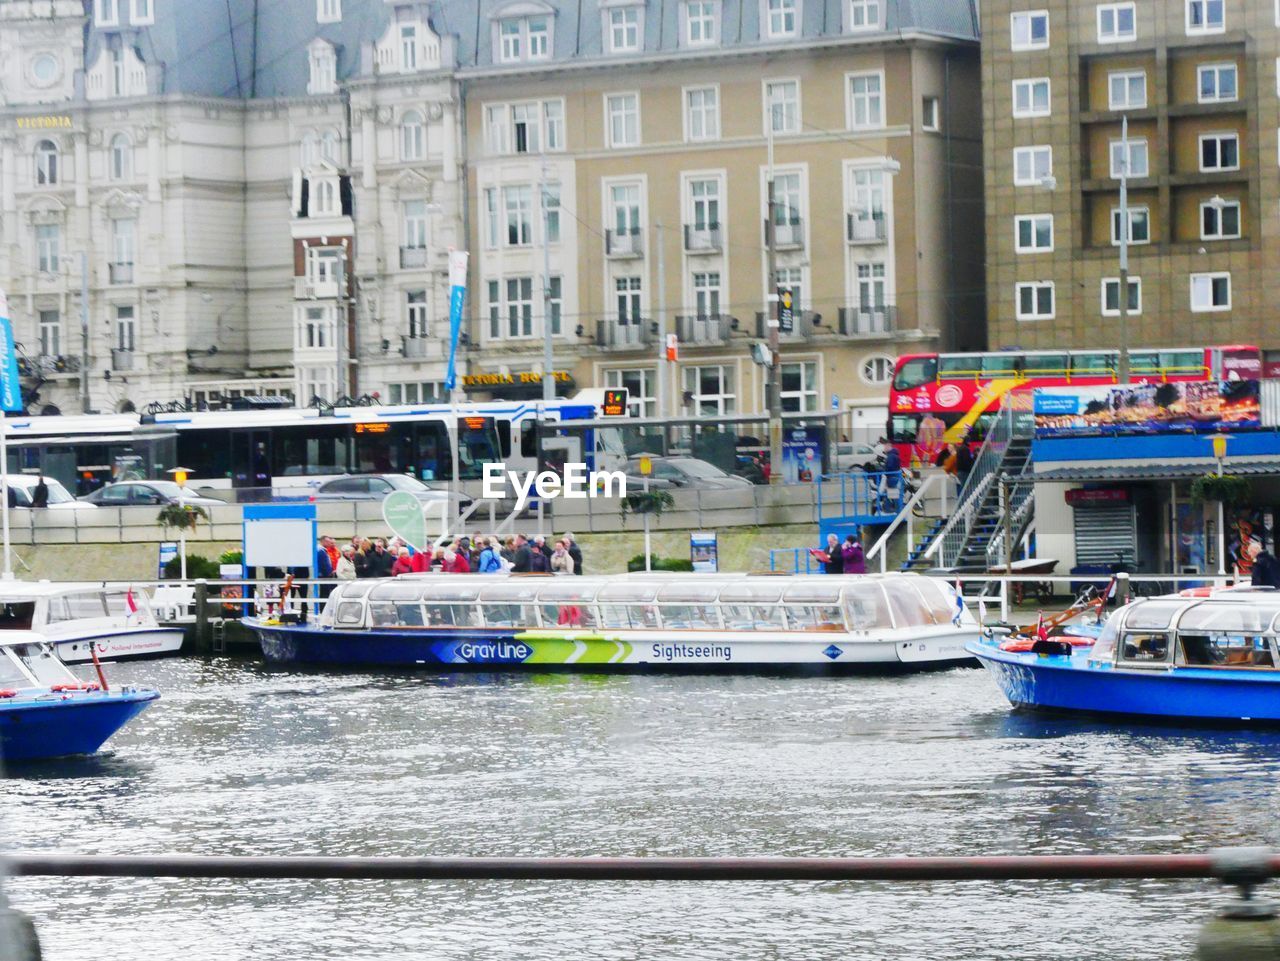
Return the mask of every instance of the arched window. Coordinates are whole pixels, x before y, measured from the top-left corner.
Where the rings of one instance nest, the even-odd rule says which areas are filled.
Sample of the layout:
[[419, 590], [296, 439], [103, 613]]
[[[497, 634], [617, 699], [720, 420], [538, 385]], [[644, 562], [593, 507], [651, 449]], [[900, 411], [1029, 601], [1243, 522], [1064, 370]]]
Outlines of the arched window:
[[129, 179], [132, 174], [132, 151], [131, 144], [127, 136], [123, 134], [117, 134], [111, 139], [109, 163], [111, 180], [119, 181]]
[[55, 143], [50, 140], [42, 140], [35, 147], [36, 182], [40, 185], [50, 185], [58, 183], [59, 173], [59, 152]]
[[302, 168], [310, 168], [318, 162], [319, 156], [319, 138], [315, 131], [309, 131], [302, 136], [300, 148], [300, 159]]
[[336, 166], [340, 166], [340, 158], [341, 139], [337, 131], [331, 129], [324, 132], [321, 139], [320, 151], [322, 159]]
[[406, 161], [421, 160], [425, 153], [425, 133], [421, 114], [415, 111], [408, 111], [402, 116], [400, 131], [400, 151], [401, 159]]
[[325, 180], [314, 181], [315, 195], [315, 214], [333, 214], [337, 212], [337, 194], [336, 185], [332, 180]]

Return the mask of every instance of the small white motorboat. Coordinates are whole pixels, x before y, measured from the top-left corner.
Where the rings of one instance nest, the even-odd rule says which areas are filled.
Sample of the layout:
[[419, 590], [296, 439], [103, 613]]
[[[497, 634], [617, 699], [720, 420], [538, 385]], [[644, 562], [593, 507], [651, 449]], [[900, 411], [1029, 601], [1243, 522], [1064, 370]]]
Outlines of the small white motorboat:
[[156, 620], [145, 592], [135, 588], [106, 587], [100, 583], [0, 580], [0, 639], [7, 641], [25, 640], [31, 643], [48, 643], [64, 663], [81, 663], [93, 660], [112, 661], [153, 657], [176, 653], [181, 649], [184, 637], [182, 629], [161, 627]]

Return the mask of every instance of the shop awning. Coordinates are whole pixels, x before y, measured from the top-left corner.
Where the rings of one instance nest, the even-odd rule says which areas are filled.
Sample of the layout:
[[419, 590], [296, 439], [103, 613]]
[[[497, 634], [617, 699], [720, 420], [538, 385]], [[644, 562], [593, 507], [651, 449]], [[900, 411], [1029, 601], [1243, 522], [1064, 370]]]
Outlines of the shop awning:
[[[1038, 482], [1163, 481], [1191, 479], [1216, 471], [1216, 462], [1210, 458], [1192, 463], [1109, 466], [1104, 465], [1065, 467], [1034, 473], [1034, 480]], [[1280, 460], [1264, 461], [1236, 461], [1228, 458], [1224, 465], [1224, 473], [1247, 476], [1269, 476], [1280, 477]]]

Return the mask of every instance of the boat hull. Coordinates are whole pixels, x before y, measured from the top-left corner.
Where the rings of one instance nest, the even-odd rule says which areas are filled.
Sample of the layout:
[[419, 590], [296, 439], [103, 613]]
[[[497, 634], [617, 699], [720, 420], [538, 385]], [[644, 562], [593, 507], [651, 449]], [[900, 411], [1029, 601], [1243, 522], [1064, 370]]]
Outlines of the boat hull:
[[182, 648], [185, 632], [177, 628], [144, 628], [124, 629], [106, 634], [62, 639], [51, 639], [56, 652], [62, 661], [69, 664], [90, 662], [92, 658], [91, 643], [96, 650], [100, 661], [117, 661], [158, 657], [178, 653]]
[[986, 641], [968, 644], [968, 650], [987, 668], [1010, 703], [1017, 707], [1048, 711], [1216, 722], [1280, 724], [1280, 673], [1216, 668], [1176, 667], [1158, 670], [1118, 669], [1109, 664], [1090, 664], [1087, 650], [1069, 655], [1042, 655], [1002, 651]]
[[17, 697], [0, 701], [0, 762], [9, 763], [94, 753], [115, 733], [159, 697], [158, 691], [149, 690], [53, 693], [49, 692], [20, 692]]
[[609, 632], [522, 630], [495, 628], [346, 631], [305, 625], [268, 624], [254, 618], [242, 622], [257, 634], [265, 659], [278, 663], [429, 668], [438, 670], [485, 669], [579, 670], [584, 671], [643, 670], [709, 671], [756, 670], [830, 671], [853, 668], [925, 668], [973, 663], [964, 643], [978, 632], [952, 631], [877, 639], [851, 639], [848, 635], [816, 633], [803, 638], [782, 640], [748, 632], [709, 632], [684, 637], [658, 631], [614, 635]]

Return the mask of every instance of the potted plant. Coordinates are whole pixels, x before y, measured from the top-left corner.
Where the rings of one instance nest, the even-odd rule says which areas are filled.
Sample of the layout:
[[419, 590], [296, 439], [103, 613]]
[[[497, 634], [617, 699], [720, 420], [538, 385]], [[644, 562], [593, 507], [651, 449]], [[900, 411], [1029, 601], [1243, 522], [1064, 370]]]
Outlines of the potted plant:
[[1195, 479], [1192, 483], [1190, 493], [1192, 502], [1198, 505], [1207, 502], [1218, 502], [1227, 507], [1233, 507], [1251, 501], [1251, 485], [1247, 479], [1238, 475], [1222, 474], [1207, 474]]
[[158, 514], [157, 521], [165, 530], [175, 529], [181, 532], [194, 532], [200, 519], [208, 520], [208, 514], [201, 506], [172, 503], [164, 506]]
[[665, 510], [674, 506], [674, 501], [670, 493], [665, 490], [652, 490], [647, 492], [643, 491], [636, 491], [628, 492], [621, 500], [621, 512], [624, 519], [628, 511], [638, 514], [651, 514], [656, 517]]

